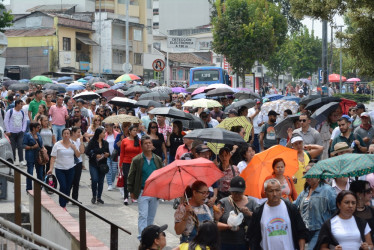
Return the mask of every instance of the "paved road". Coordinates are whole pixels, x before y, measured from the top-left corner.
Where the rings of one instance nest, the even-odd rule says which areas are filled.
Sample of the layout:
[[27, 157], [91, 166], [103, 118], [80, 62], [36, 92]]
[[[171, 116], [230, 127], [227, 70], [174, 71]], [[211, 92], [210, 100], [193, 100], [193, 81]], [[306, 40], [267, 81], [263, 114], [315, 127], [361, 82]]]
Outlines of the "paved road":
[[[123, 200], [119, 191], [120, 190], [107, 191], [107, 185], [105, 180], [102, 198], [105, 203], [104, 205], [91, 204], [92, 195], [90, 185], [90, 175], [88, 170], [83, 170], [81, 180], [79, 194], [79, 200], [86, 206], [110, 221], [114, 222], [131, 232], [133, 235], [129, 235], [121, 231], [119, 233], [119, 249], [133, 250], [138, 248], [139, 244], [137, 237], [138, 234], [137, 223], [138, 214], [137, 209], [137, 204], [131, 204], [127, 206], [123, 205]], [[166, 224], [169, 226], [166, 232], [167, 238], [167, 249], [171, 249], [179, 245], [179, 239], [174, 230], [174, 210], [171, 201], [166, 201], [161, 203], [160, 201], [155, 220], [155, 224], [160, 225]], [[110, 246], [110, 228], [108, 224], [87, 213], [87, 230], [93, 235], [106, 244], [104, 245]], [[67, 208], [68, 212], [79, 221], [79, 214], [78, 207], [68, 203]], [[26, 192], [22, 192], [22, 202], [27, 206], [28, 200]], [[54, 194], [50, 196], [58, 203], [58, 196]], [[22, 178], [22, 189], [25, 190], [25, 178]], [[23, 169], [27, 170], [24, 166]]]

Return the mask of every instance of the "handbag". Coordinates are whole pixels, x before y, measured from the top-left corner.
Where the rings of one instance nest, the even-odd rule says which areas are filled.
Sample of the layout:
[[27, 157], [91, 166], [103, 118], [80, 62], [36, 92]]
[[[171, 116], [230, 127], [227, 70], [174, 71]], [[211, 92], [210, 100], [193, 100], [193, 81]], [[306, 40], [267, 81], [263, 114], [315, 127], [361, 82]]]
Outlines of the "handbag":
[[113, 162], [117, 162], [118, 160], [119, 152], [115, 149], [114, 149], [110, 157]]
[[37, 163], [40, 165], [46, 165], [48, 163], [49, 159], [49, 157], [46, 149], [44, 147], [40, 149], [37, 155]]
[[99, 172], [102, 174], [107, 174], [109, 172], [109, 168], [107, 164], [105, 163], [99, 163], [98, 166]]
[[120, 171], [117, 178], [117, 187], [124, 187], [124, 178], [122, 172], [123, 171]]

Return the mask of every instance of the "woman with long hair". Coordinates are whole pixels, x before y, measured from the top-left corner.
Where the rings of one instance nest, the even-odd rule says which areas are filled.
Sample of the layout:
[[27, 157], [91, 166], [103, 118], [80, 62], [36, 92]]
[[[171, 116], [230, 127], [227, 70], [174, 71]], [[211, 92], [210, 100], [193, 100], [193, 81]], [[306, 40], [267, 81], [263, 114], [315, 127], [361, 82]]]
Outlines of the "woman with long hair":
[[220, 248], [220, 240], [218, 228], [216, 224], [214, 222], [210, 221], [204, 221], [199, 227], [197, 231], [197, 235], [195, 237], [191, 242], [187, 243], [183, 243], [175, 250], [195, 250], [200, 249], [219, 250]]
[[373, 244], [370, 233], [372, 230], [366, 221], [354, 215], [357, 205], [357, 197], [352, 191], [343, 190], [337, 195], [336, 201], [337, 213], [323, 224], [319, 235], [317, 245], [315, 249], [319, 250], [340, 249], [355, 249], [370, 250], [373, 248]]
[[89, 167], [91, 179], [92, 196], [91, 203], [95, 204], [96, 202], [100, 204], [104, 204], [104, 201], [101, 199], [105, 174], [100, 171], [99, 166], [102, 164], [107, 164], [107, 159], [110, 155], [108, 142], [104, 140], [105, 136], [105, 132], [104, 128], [100, 127], [95, 130], [94, 135], [88, 144], [87, 149], [86, 147], [85, 153], [89, 158]]
[[191, 242], [195, 237], [200, 224], [206, 221], [214, 221], [214, 216], [209, 208], [205, 203], [205, 200], [208, 198], [209, 192], [208, 186], [204, 182], [200, 181], [195, 181], [191, 186], [187, 186], [185, 193], [188, 200], [180, 204], [176, 210], [174, 215], [175, 219], [175, 226], [174, 228], [177, 235], [181, 235], [181, 243], [187, 242]]
[[[119, 165], [120, 169], [123, 173], [124, 181], [124, 205], [128, 205], [128, 198], [127, 179], [132, 159], [137, 155], [141, 153], [142, 149], [140, 145], [140, 139], [139, 139], [137, 134], [138, 130], [138, 126], [133, 125], [129, 127], [129, 136], [123, 139], [121, 143], [120, 152], [120, 156]], [[132, 200], [132, 202], [137, 202], [136, 200]]]
[[40, 104], [38, 108], [38, 113], [35, 115], [34, 120], [34, 121], [38, 121], [39, 116], [43, 115], [48, 117], [48, 115], [47, 108], [45, 104]]
[[[330, 218], [335, 213], [336, 209], [335, 198], [336, 200], [336, 193], [334, 189], [322, 180], [315, 178], [306, 178], [305, 188], [300, 194], [294, 203], [297, 207], [302, 217], [306, 227], [310, 233], [310, 240], [308, 244], [308, 250], [312, 250], [315, 246], [318, 238], [319, 232], [324, 222]], [[303, 174], [304, 175], [312, 168], [313, 164], [309, 164], [306, 168]]]
[[[75, 173], [74, 164], [74, 156], [79, 157], [81, 153], [71, 141], [71, 130], [66, 128], [62, 130], [62, 140], [59, 141], [53, 146], [51, 154], [51, 159], [49, 171], [47, 173], [48, 175], [53, 173], [53, 169], [55, 169], [56, 179], [57, 177], [60, 187], [60, 191], [66, 195], [70, 197], [70, 191], [74, 178], [74, 171]], [[67, 200], [60, 196], [59, 201], [60, 206], [66, 210]]]
[[[30, 132], [26, 133], [23, 138], [23, 146], [25, 149], [25, 157], [27, 164], [27, 172], [33, 176], [33, 172], [34, 166], [36, 171], [38, 179], [43, 181], [43, 166], [39, 165], [37, 161], [37, 156], [39, 152], [39, 151], [43, 146], [43, 142], [42, 138], [39, 133], [41, 126], [39, 123], [35, 122], [31, 122], [30, 125]], [[26, 190], [32, 190], [32, 182], [30, 178], [27, 178], [26, 183]]]
[[88, 142], [91, 138], [92, 138], [94, 134], [96, 129], [101, 126], [101, 121], [102, 121], [100, 117], [101, 116], [95, 115], [92, 120], [92, 123], [87, 130], [87, 131], [84, 135], [84, 136]]
[[[118, 163], [118, 159], [111, 160], [111, 156], [107, 158], [107, 163], [109, 167], [109, 170], [106, 176], [108, 187], [108, 191], [112, 191], [113, 189], [112, 183], [114, 183], [117, 173]], [[105, 131], [106, 131], [104, 139], [108, 142], [109, 146], [109, 151], [112, 156], [114, 149], [115, 140], [118, 134], [119, 133], [114, 130], [114, 124], [110, 124], [106, 123], [105, 126]]]
[[[153, 153], [154, 153], [163, 159], [164, 159], [164, 164], [167, 165], [167, 153], [166, 146], [163, 134], [159, 133], [158, 130], [158, 126], [156, 122], [153, 121], [149, 123], [147, 134], [151, 137], [151, 138], [154, 148]], [[164, 158], [163, 156], [164, 154]]]
[[246, 147], [242, 147], [240, 151], [240, 158], [242, 159], [238, 164], [237, 166], [240, 173], [245, 169], [255, 154], [255, 146], [253, 145], [248, 145], [248, 143]]
[[168, 132], [167, 137], [167, 139], [166, 146], [169, 147], [169, 160], [168, 162], [169, 164], [175, 160], [176, 151], [180, 145], [183, 145], [183, 126], [181, 121], [174, 121], [173, 123], [172, 132], [170, 135]]
[[[277, 158], [273, 160], [272, 167], [273, 171], [272, 175], [266, 177], [264, 182], [269, 179], [273, 179], [274, 178], [278, 180], [280, 182], [281, 186], [282, 198], [286, 199], [292, 202], [293, 201], [297, 199], [297, 193], [293, 182], [292, 177], [284, 175], [285, 170], [286, 166], [285, 161], [281, 158]], [[261, 194], [262, 198], [266, 198], [264, 187], [263, 185]]]
[[39, 133], [42, 139], [44, 147], [46, 148], [49, 158], [49, 160], [45, 166], [45, 167], [43, 170], [43, 175], [48, 171], [50, 167], [50, 163], [52, 148], [53, 146], [56, 142], [56, 138], [51, 127], [50, 126], [49, 121], [47, 116], [42, 115], [39, 117], [40, 119], [41, 128]]
[[83, 138], [80, 127], [75, 127], [75, 126], [71, 128], [71, 140], [72, 142], [78, 150], [80, 154], [80, 156], [78, 157], [74, 157], [74, 164], [75, 164], [74, 168], [75, 170], [74, 177], [71, 189], [72, 189], [72, 198], [78, 201], [79, 188], [79, 184], [81, 176], [83, 166], [82, 165], [83, 160], [82, 158], [82, 154], [84, 154], [85, 146], [84, 148]]

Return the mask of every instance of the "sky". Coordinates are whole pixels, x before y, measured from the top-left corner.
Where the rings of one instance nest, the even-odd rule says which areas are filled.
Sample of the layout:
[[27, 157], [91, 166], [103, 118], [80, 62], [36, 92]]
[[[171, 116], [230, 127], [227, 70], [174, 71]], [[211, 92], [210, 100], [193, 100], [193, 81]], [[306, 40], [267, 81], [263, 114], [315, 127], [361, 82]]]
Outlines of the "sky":
[[[314, 22], [314, 33], [317, 37], [322, 38], [322, 22], [318, 20], [315, 19]], [[305, 18], [302, 22], [305, 26], [306, 25], [310, 32], [312, 30], [313, 24], [313, 19], [309, 18]], [[335, 16], [334, 21], [335, 24], [333, 25], [344, 25], [344, 21], [342, 16]], [[332, 40], [331, 39], [331, 30], [330, 23], [328, 23], [328, 41]], [[336, 31], [336, 27], [334, 30], [334, 34]], [[344, 31], [344, 26], [343, 29]]]

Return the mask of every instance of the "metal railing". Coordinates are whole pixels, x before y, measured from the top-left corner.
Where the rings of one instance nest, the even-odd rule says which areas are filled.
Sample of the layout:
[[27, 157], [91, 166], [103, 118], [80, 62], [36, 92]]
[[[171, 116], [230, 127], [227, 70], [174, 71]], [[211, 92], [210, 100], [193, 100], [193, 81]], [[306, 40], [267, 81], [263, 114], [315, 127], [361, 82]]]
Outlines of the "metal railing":
[[34, 205], [33, 223], [33, 232], [41, 237], [41, 187], [44, 186], [58, 195], [61, 196], [70, 202], [79, 207], [79, 233], [80, 249], [83, 250], [87, 249], [86, 224], [86, 212], [91, 214], [110, 225], [110, 249], [114, 250], [118, 249], [118, 229], [119, 229], [128, 234], [131, 235], [129, 231], [103, 217], [75, 200], [64, 194], [58, 190], [53, 188], [4, 159], [0, 157], [0, 162], [4, 164], [8, 167], [14, 170], [14, 200], [15, 222], [16, 225], [21, 226], [21, 174], [28, 178], [30, 178], [34, 184], [34, 200], [33, 207]]

